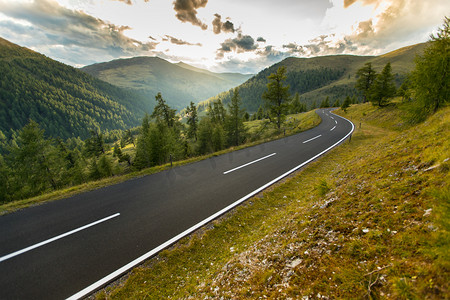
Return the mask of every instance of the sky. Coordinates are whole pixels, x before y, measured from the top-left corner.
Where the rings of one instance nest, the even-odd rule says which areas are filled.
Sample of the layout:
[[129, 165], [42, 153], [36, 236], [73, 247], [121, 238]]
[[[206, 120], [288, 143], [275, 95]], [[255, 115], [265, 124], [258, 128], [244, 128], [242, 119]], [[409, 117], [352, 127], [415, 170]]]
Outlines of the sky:
[[76, 67], [123, 58], [139, 56], [157, 56], [175, 63], [180, 61], [216, 72], [256, 73], [269, 66], [291, 56], [306, 57], [342, 54], [365, 55], [378, 55], [406, 46], [427, 41], [430, 35], [442, 25], [444, 17], [450, 15], [450, 1], [445, 0], [202, 0], [0, 0], [0, 37], [43, 54], [51, 58]]

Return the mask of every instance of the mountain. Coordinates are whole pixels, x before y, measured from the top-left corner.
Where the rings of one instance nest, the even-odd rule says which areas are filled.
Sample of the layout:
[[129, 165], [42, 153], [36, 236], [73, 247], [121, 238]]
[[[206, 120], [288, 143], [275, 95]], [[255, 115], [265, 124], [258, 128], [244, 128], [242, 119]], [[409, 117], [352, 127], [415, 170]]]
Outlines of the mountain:
[[[342, 100], [347, 96], [353, 96], [360, 97], [359, 93], [355, 90], [354, 85], [356, 81], [356, 71], [366, 63], [370, 61], [376, 71], [380, 72], [386, 63], [390, 62], [398, 84], [403, 80], [406, 74], [415, 68], [414, 59], [416, 55], [421, 53], [427, 44], [425, 43], [405, 47], [379, 56], [365, 56], [343, 55], [326, 56], [309, 58], [296, 58], [290, 57], [262, 71], [239, 86], [239, 92], [242, 99], [243, 106], [251, 113], [255, 112], [263, 102], [262, 95], [265, 90], [268, 82], [267, 77], [281, 66], [285, 66], [287, 70], [287, 75], [286, 84], [290, 84], [290, 90], [291, 96], [297, 92], [300, 94], [302, 102], [306, 103], [310, 107], [314, 101], [319, 105], [325, 97], [329, 97], [332, 104], [336, 99]], [[231, 100], [231, 90], [221, 93], [203, 102], [199, 103], [199, 110], [203, 111], [209, 103], [219, 99], [226, 104]]]
[[179, 110], [186, 107], [192, 101], [196, 103], [243, 83], [252, 76], [233, 73], [215, 73], [194, 67], [184, 63], [173, 64], [163, 59], [156, 57], [134, 57], [136, 58], [114, 60], [109, 62], [95, 64], [81, 68], [81, 70], [107, 82], [123, 88], [130, 88], [134, 90], [138, 90], [149, 98], [154, 99], [155, 95], [160, 92], [169, 105]]
[[28, 123], [31, 118], [38, 123], [48, 136], [64, 138], [77, 137], [85, 138], [89, 136], [89, 130], [109, 130], [130, 128], [139, 125], [144, 112], [152, 112], [154, 104], [136, 91], [125, 90], [102, 81], [77, 69], [55, 61], [43, 55], [0, 38], [0, 131], [8, 137]]

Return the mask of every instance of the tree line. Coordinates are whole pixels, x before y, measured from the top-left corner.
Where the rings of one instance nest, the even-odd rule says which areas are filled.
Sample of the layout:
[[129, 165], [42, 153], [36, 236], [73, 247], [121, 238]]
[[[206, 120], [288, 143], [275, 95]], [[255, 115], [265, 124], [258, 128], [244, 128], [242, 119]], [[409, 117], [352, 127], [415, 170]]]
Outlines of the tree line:
[[369, 101], [375, 105], [381, 107], [389, 105], [393, 97], [397, 96], [401, 97], [403, 101], [409, 103], [408, 108], [409, 120], [413, 122], [419, 122], [424, 120], [428, 116], [447, 104], [450, 100], [450, 31], [449, 26], [450, 20], [447, 16], [444, 21], [443, 27], [438, 30], [437, 35], [430, 35], [430, 45], [424, 49], [424, 54], [415, 58], [415, 68], [405, 79], [398, 89], [396, 88], [395, 81], [390, 63], [387, 63], [383, 69], [379, 74], [374, 70], [370, 62], [366, 63], [362, 68], [357, 71], [358, 80], [355, 87], [362, 92], [364, 98], [364, 102]]

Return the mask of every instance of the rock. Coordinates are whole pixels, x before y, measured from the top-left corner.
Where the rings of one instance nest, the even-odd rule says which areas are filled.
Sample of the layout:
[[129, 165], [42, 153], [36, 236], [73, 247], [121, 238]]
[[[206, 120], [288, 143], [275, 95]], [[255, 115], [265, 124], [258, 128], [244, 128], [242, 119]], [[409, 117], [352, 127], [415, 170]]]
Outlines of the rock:
[[432, 209], [431, 208], [424, 211], [426, 212], [423, 214], [423, 217], [427, 216], [431, 214]]
[[295, 260], [291, 262], [291, 263], [286, 266], [290, 268], [295, 268], [297, 266], [302, 263], [303, 260], [301, 259], [295, 259]]

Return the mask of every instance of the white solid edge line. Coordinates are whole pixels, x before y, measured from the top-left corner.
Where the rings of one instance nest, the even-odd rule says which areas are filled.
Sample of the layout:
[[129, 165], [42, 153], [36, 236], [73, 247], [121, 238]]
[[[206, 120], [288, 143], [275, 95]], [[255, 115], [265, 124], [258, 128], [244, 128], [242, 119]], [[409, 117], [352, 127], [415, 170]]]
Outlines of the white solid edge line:
[[266, 188], [312, 161], [319, 157], [338, 145], [348, 137], [354, 130], [354, 126], [352, 122], [342, 117], [341, 118], [348, 121], [353, 126], [350, 132], [340, 140], [328, 148], [311, 158], [271, 181], [233, 203], [216, 213], [207, 218], [181, 233], [145, 254], [98, 281], [89, 286], [66, 299], [69, 300], [75, 300], [85, 296], [90, 293], [98, 289], [102, 286], [111, 281], [135, 266], [141, 263], [165, 248], [171, 245], [180, 239], [184, 237], [218, 217]]
[[317, 136], [305, 141], [303, 141], [303, 143], [307, 143], [311, 141], [321, 137], [323, 135], [319, 135]]
[[65, 233], [44, 241], [28, 247], [23, 249], [1, 257], [0, 258], [0, 262], [5, 261], [11, 258], [22, 254], [42, 246], [55, 241], [83, 230], [116, 217], [120, 215], [120, 213], [116, 213], [116, 214], [110, 216], [94, 222], [86, 225]]
[[272, 153], [272, 154], [266, 156], [255, 160], [240, 166], [233, 169], [229, 170], [225, 172], [222, 173], [225, 175], [239, 169], [247, 166], [257, 162], [263, 160], [272, 156], [276, 155], [276, 153]]

